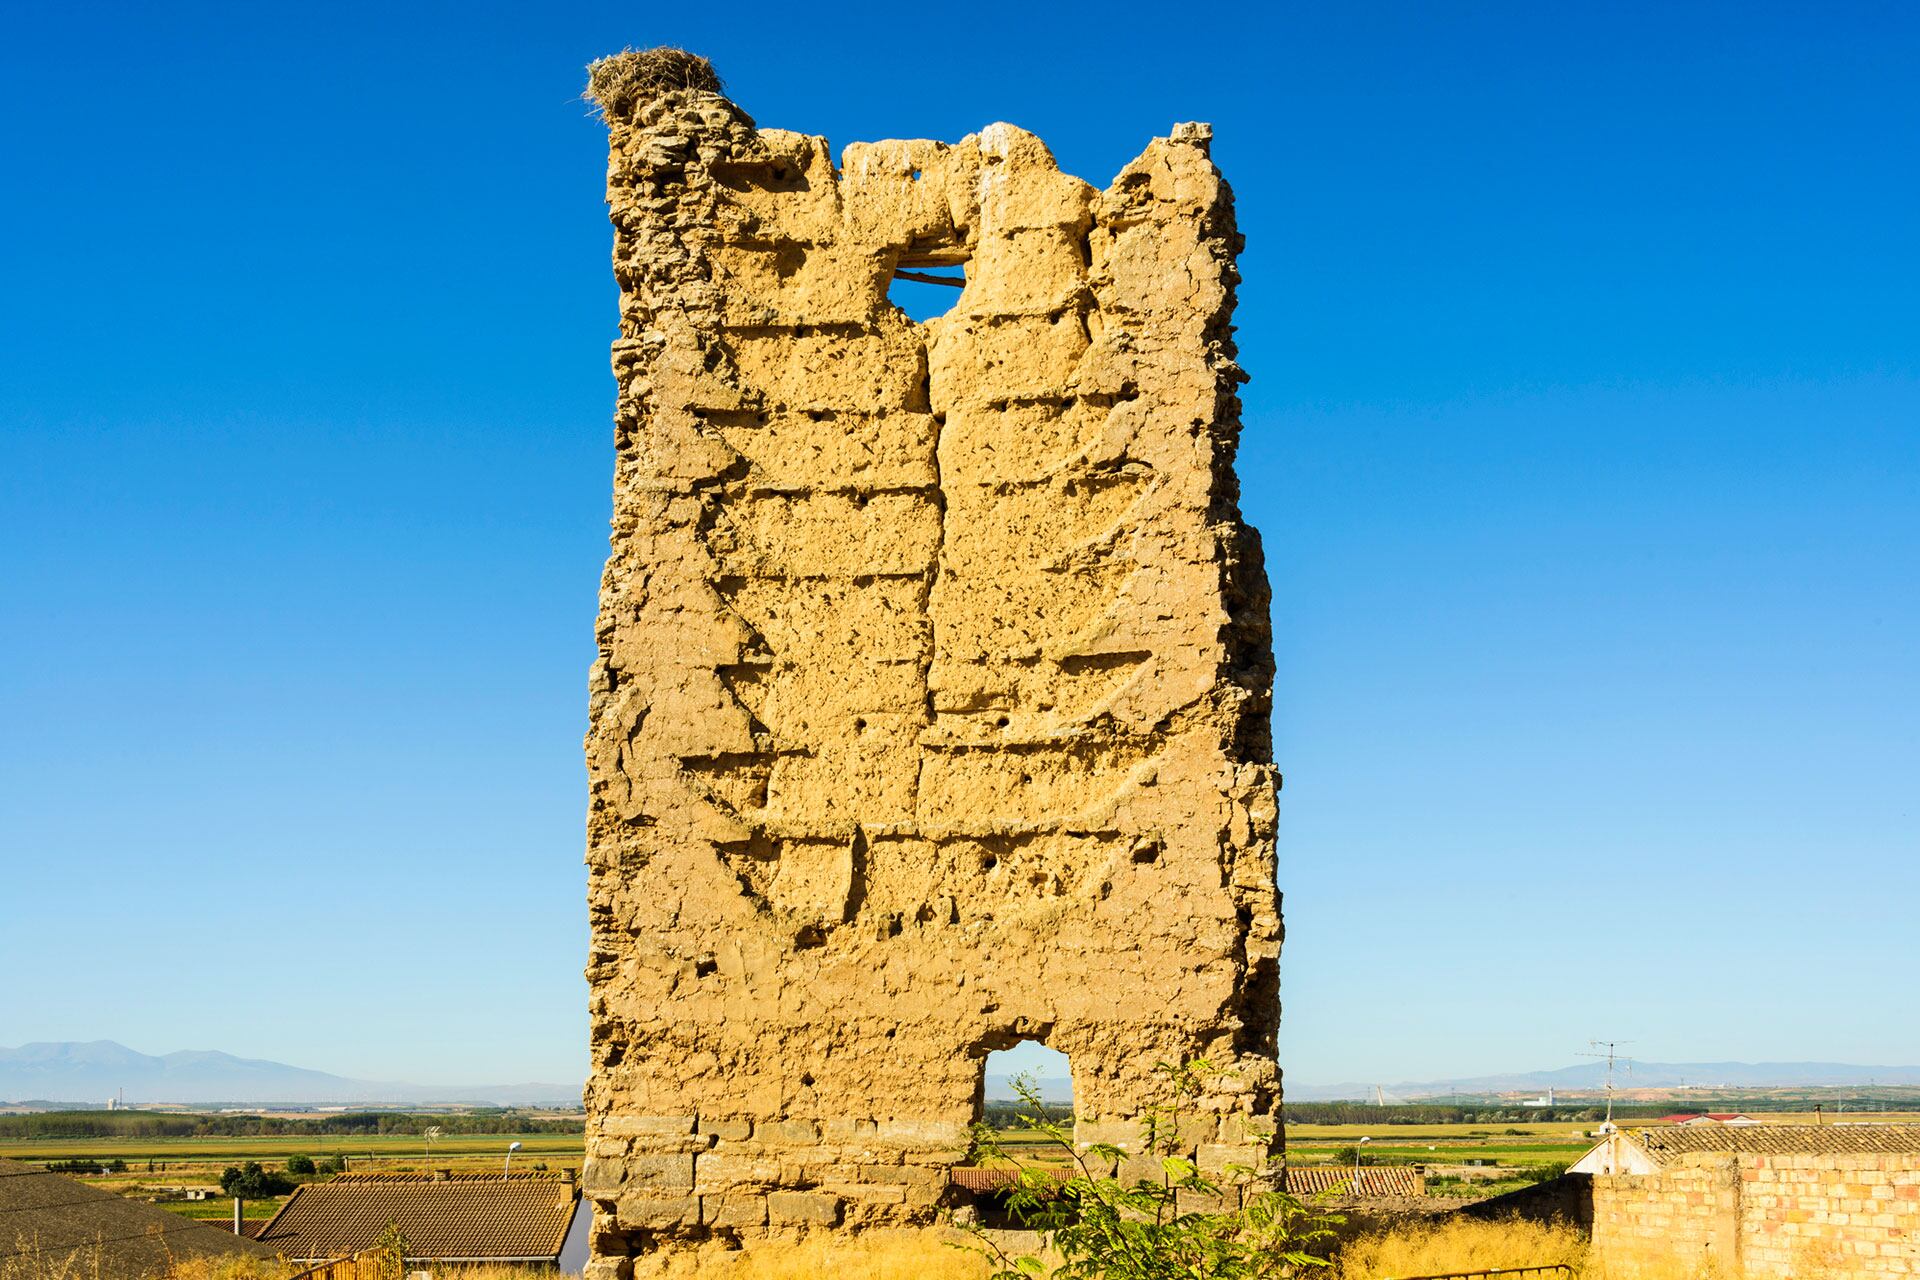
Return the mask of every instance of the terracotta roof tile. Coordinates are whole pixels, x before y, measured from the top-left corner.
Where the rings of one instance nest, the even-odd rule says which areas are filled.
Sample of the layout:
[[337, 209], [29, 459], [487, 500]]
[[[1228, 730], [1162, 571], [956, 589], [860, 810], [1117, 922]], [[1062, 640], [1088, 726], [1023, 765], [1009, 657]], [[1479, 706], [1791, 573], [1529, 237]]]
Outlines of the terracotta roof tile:
[[[1288, 1165], [1285, 1174], [1285, 1190], [1294, 1195], [1313, 1195], [1325, 1193], [1350, 1194], [1354, 1181], [1354, 1171], [1351, 1165], [1303, 1166]], [[1410, 1166], [1362, 1166], [1358, 1192], [1364, 1196], [1413, 1196], [1421, 1193], [1417, 1170]]]
[[1893, 1154], [1920, 1153], [1920, 1124], [1861, 1124], [1728, 1126], [1715, 1124], [1634, 1130], [1627, 1135], [1657, 1163], [1663, 1165], [1683, 1155], [1701, 1153], [1770, 1154]]
[[418, 1259], [537, 1259], [558, 1257], [579, 1200], [576, 1185], [550, 1176], [518, 1175], [508, 1180], [483, 1175], [345, 1174], [328, 1181], [301, 1186], [259, 1234], [260, 1242], [295, 1259], [331, 1259], [371, 1247], [391, 1222], [407, 1237], [410, 1257]]

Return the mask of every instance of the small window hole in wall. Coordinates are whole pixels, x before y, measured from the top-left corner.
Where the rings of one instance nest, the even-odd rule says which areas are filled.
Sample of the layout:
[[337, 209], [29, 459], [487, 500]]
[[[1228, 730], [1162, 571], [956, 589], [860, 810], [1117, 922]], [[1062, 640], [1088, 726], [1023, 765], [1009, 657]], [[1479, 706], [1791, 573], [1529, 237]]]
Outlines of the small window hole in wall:
[[[1074, 1129], [1071, 1070], [1067, 1056], [1034, 1039], [1023, 1039], [985, 1056], [975, 1118], [994, 1131], [1008, 1153], [1019, 1152], [1024, 1165], [1030, 1158], [1050, 1164], [1064, 1154], [1038, 1137], [1022, 1116], [1034, 1116], [1062, 1127], [1070, 1137]], [[1009, 1215], [1006, 1202], [1007, 1169], [1000, 1161], [984, 1161], [953, 1173], [954, 1183], [963, 1195], [965, 1212], [979, 1225], [991, 1228], [1018, 1227]], [[1021, 1097], [1015, 1081], [1024, 1081], [1039, 1096], [1039, 1111]]]
[[888, 291], [889, 301], [916, 323], [924, 324], [948, 313], [958, 301], [967, 281], [964, 266], [967, 257], [963, 252], [935, 249], [904, 254], [896, 265]]
[[1032, 1111], [1021, 1099], [1017, 1082], [1023, 1081], [1037, 1091], [1048, 1118], [1072, 1128], [1073, 1083], [1069, 1057], [1035, 1039], [1022, 1039], [1006, 1049], [989, 1052], [984, 1061], [979, 1119], [1004, 1132], [1019, 1128], [1018, 1115]]

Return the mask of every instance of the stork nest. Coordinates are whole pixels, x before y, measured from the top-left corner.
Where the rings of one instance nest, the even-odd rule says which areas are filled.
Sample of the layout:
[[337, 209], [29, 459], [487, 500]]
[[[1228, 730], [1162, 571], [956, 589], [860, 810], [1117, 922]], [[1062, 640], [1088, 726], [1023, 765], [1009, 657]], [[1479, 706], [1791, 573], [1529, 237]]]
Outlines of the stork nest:
[[592, 62], [588, 69], [588, 85], [584, 97], [597, 107], [603, 119], [625, 116], [641, 105], [671, 91], [700, 90], [718, 93], [723, 91], [722, 81], [708, 59], [679, 48], [665, 46], [643, 50], [628, 49]]

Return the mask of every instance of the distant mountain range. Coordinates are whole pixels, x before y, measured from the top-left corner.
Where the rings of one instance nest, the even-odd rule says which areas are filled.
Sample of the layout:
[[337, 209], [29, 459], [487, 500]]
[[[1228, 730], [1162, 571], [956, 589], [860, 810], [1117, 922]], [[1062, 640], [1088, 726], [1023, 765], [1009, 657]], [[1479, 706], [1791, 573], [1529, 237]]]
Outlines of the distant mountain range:
[[[1071, 1103], [1072, 1099], [1072, 1086], [1070, 1078], [1049, 1078], [1033, 1078], [1033, 1082], [1043, 1102]], [[991, 1102], [1016, 1102], [1019, 1096], [1013, 1084], [1015, 1077], [990, 1073], [986, 1078], [985, 1099]]]
[[[243, 1058], [219, 1051], [183, 1051], [158, 1056], [143, 1054], [112, 1041], [34, 1043], [0, 1050], [0, 1101], [76, 1103], [97, 1106], [123, 1092], [128, 1105], [155, 1103], [252, 1106], [425, 1105], [465, 1104], [503, 1106], [578, 1105], [579, 1085], [541, 1083], [454, 1086], [359, 1080], [267, 1060]], [[1878, 1085], [1920, 1086], [1920, 1067], [1804, 1062], [1772, 1063], [1660, 1063], [1637, 1061], [1615, 1081], [1621, 1089], [1847, 1087]], [[1390, 1100], [1416, 1100], [1450, 1096], [1597, 1090], [1605, 1081], [1605, 1066], [1597, 1062], [1551, 1070], [1414, 1082], [1309, 1084], [1287, 1081], [1285, 1095], [1291, 1101], [1373, 1100], [1378, 1089]], [[1071, 1081], [1063, 1077], [1036, 1081], [1045, 1101], [1071, 1101]], [[988, 1075], [985, 1093], [990, 1101], [1015, 1099], [1010, 1076]]]
[[[1615, 1082], [1619, 1089], [1705, 1088], [1746, 1089], [1806, 1087], [1864, 1087], [1874, 1085], [1920, 1086], [1920, 1066], [1872, 1066], [1819, 1062], [1769, 1062], [1660, 1063], [1633, 1060], [1629, 1070], [1619, 1070]], [[1287, 1082], [1284, 1096], [1293, 1101], [1374, 1100], [1377, 1088], [1391, 1100], [1415, 1100], [1456, 1095], [1482, 1095], [1529, 1091], [1586, 1091], [1603, 1087], [1606, 1076], [1605, 1064], [1596, 1061], [1554, 1070], [1455, 1078], [1441, 1081], [1312, 1085]]]
[[143, 1054], [113, 1041], [29, 1043], [16, 1048], [0, 1047], [0, 1100], [100, 1104], [124, 1091], [126, 1104], [165, 1103], [196, 1105], [387, 1105], [464, 1103], [503, 1106], [578, 1105], [581, 1091], [578, 1085], [539, 1083], [500, 1085], [446, 1086], [359, 1080], [266, 1060], [243, 1058], [219, 1051], [183, 1051], [158, 1056]]

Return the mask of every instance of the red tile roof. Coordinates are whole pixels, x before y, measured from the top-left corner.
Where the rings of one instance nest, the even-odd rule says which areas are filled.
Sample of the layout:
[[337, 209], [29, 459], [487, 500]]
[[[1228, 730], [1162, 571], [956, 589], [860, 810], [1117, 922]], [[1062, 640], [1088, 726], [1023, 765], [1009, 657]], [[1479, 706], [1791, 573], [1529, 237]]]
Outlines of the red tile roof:
[[1635, 1130], [1626, 1136], [1641, 1147], [1656, 1164], [1664, 1165], [1680, 1156], [1697, 1153], [1815, 1155], [1920, 1154], [1920, 1124], [1863, 1124], [1730, 1126], [1718, 1124]]
[[[1329, 1193], [1340, 1195], [1353, 1194], [1354, 1171], [1351, 1165], [1291, 1166], [1285, 1172], [1285, 1191], [1296, 1196]], [[1363, 1166], [1360, 1171], [1359, 1194], [1363, 1196], [1413, 1196], [1421, 1194], [1418, 1170], [1411, 1166]]]
[[[1002, 1191], [1012, 1184], [1018, 1171], [1010, 1166], [980, 1167], [973, 1166], [958, 1166], [950, 1169], [950, 1179], [953, 1185], [977, 1194]], [[1061, 1181], [1066, 1180], [1075, 1171], [1065, 1167], [1049, 1168], [1042, 1166], [1033, 1166]]]
[[406, 1237], [411, 1260], [534, 1260], [558, 1258], [579, 1201], [575, 1184], [550, 1176], [426, 1175], [422, 1174], [343, 1174], [329, 1181], [302, 1185], [258, 1235], [260, 1242], [296, 1260], [335, 1259], [373, 1246], [390, 1222]]

